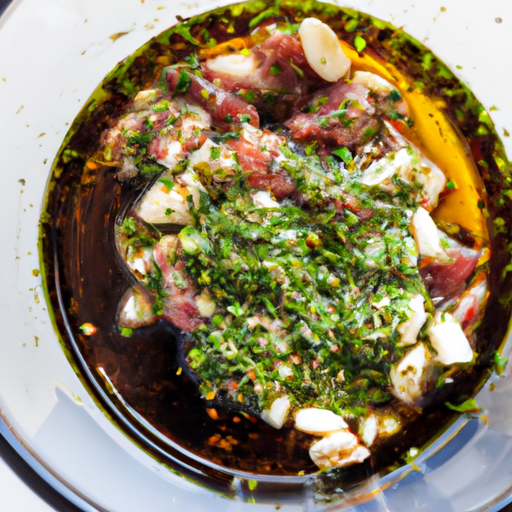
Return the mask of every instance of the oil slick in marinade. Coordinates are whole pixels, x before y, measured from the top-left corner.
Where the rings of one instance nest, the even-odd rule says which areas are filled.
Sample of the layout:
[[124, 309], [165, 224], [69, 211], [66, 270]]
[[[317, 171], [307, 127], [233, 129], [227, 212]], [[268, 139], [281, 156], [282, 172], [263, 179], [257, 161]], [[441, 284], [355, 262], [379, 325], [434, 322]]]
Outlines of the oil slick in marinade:
[[125, 292], [116, 321], [121, 328], [137, 329], [163, 318], [181, 332], [189, 374], [197, 381], [203, 397], [211, 403], [249, 412], [277, 429], [292, 427], [311, 435], [310, 457], [320, 469], [364, 462], [381, 441], [400, 432], [410, 417], [419, 414], [441, 378], [449, 386], [459, 370], [473, 364], [476, 354], [470, 333], [483, 311], [487, 296], [485, 264], [490, 254], [483, 238], [466, 247], [440, 229], [432, 217], [441, 197], [451, 193], [451, 186], [442, 170], [407, 136], [413, 123], [406, 100], [396, 86], [374, 72], [353, 69], [334, 32], [318, 19], [307, 18], [292, 36], [277, 24], [263, 26], [252, 33], [252, 46], [230, 53], [219, 47], [164, 69], [160, 86], [139, 92], [127, 112], [103, 135], [98, 160], [119, 166], [118, 179], [124, 182], [142, 175], [151, 177], [149, 186], [124, 217], [118, 219], [117, 243], [123, 262], [139, 283]]

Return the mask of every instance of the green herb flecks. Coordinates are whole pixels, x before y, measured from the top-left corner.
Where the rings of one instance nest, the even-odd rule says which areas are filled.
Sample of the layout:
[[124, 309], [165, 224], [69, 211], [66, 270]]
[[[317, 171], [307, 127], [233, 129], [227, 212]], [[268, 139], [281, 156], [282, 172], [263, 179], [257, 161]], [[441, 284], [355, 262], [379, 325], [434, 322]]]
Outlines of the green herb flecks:
[[508, 358], [506, 357], [501, 357], [497, 351], [494, 355], [495, 370], [497, 375], [501, 376], [505, 371], [507, 367], [508, 363]]
[[348, 165], [353, 160], [349, 149], [345, 147], [344, 147], [337, 150], [333, 151], [333, 154], [340, 157], [344, 163]]
[[471, 398], [459, 405], [454, 405], [448, 402], [445, 403], [446, 407], [454, 411], [467, 414], [474, 413], [478, 413], [482, 410], [477, 404], [475, 399]]
[[270, 74], [273, 75], [277, 75], [282, 73], [283, 71], [283, 69], [278, 64], [274, 64], [270, 69]]
[[170, 192], [173, 188], [175, 185], [172, 179], [167, 177], [162, 177], [164, 178], [161, 178], [157, 181], [163, 184], [167, 190], [167, 192]]
[[354, 38], [354, 45], [356, 49], [358, 52], [362, 52], [366, 47], [367, 45], [366, 40], [362, 37], [358, 35]]
[[176, 91], [179, 93], [183, 93], [181, 94], [188, 92], [192, 82], [190, 77], [186, 70], [182, 69], [179, 76], [176, 86]]

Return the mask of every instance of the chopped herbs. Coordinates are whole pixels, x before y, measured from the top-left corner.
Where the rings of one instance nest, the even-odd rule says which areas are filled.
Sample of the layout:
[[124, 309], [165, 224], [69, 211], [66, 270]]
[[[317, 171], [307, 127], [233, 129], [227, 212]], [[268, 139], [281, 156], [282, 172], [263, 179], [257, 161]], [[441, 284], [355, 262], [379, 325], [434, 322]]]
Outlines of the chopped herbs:
[[212, 147], [210, 150], [210, 156], [212, 160], [215, 160], [220, 158], [221, 154], [221, 147]]
[[355, 47], [358, 52], [362, 52], [366, 47], [367, 44], [365, 39], [362, 37], [358, 35], [354, 38], [354, 45]]
[[134, 235], [136, 233], [136, 229], [135, 220], [133, 217], [126, 217], [123, 221], [121, 228], [121, 230], [125, 235], [130, 236]]
[[163, 112], [169, 109], [170, 105], [170, 102], [167, 100], [163, 100], [158, 102], [152, 106], [152, 110], [155, 112]]
[[345, 147], [344, 147], [337, 150], [333, 151], [333, 155], [334, 154], [342, 159], [344, 163], [348, 165], [353, 160], [349, 149]]
[[395, 89], [394, 88], [386, 99], [396, 102], [401, 101], [402, 97], [398, 90]]
[[282, 73], [283, 71], [283, 70], [278, 64], [274, 64], [270, 69], [270, 74], [273, 75], [277, 75]]
[[501, 357], [497, 351], [494, 355], [494, 361], [496, 374], [500, 376], [504, 373], [507, 367], [508, 363], [508, 358], [506, 357]]
[[359, 23], [358, 19], [354, 18], [353, 18], [346, 23], [344, 28], [346, 32], [350, 33], [354, 32], [357, 28]]
[[150, 177], [160, 173], [167, 169], [159, 164], [150, 161], [148, 162], [142, 162], [138, 164], [139, 171], [143, 177]]
[[146, 146], [155, 138], [156, 134], [152, 133], [144, 132], [132, 132], [128, 140], [128, 144], [132, 146], [136, 145], [144, 147]]
[[[300, 190], [317, 209], [309, 212], [295, 206], [279, 206], [277, 215], [270, 215], [272, 209], [255, 207], [243, 183], [239, 184], [233, 197], [214, 201], [204, 196], [197, 212], [202, 217], [202, 233], [187, 226], [179, 235], [187, 255], [186, 274], [199, 283], [208, 275], [208, 291], [216, 300], [216, 310], [220, 315], [192, 334], [195, 340], [193, 368], [218, 396], [225, 394], [224, 383], [235, 378], [247, 407], [263, 408], [274, 399], [276, 382], [300, 404], [314, 404], [337, 411], [390, 401], [388, 374], [391, 362], [404, 351], [395, 345], [397, 320], [406, 318], [409, 292], [425, 294], [423, 283], [416, 268], [410, 264], [410, 252], [401, 234], [409, 229], [409, 219], [403, 208], [388, 203], [378, 207], [375, 201], [389, 196], [375, 196], [355, 182], [348, 181], [341, 187], [332, 186], [313, 156], [315, 143], [306, 148], [306, 159], [283, 147]], [[321, 205], [326, 198], [356, 193], [361, 207], [373, 209], [373, 216], [363, 223], [350, 210], [345, 210], [345, 221], [333, 219], [334, 212]], [[384, 295], [391, 297], [391, 305], [376, 313], [371, 304]], [[252, 368], [263, 390], [257, 393], [252, 380], [241, 377]], [[340, 368], [344, 368], [344, 382], [339, 382], [338, 375]], [[350, 153], [340, 152], [348, 161]], [[373, 249], [378, 240], [379, 251]]]
[[317, 140], [310, 145], [305, 148], [305, 154], [308, 156], [310, 156], [314, 154], [318, 144]]
[[180, 72], [179, 78], [176, 87], [176, 91], [179, 93], [183, 93], [181, 94], [188, 92], [192, 82], [190, 77], [185, 69], [182, 69]]
[[232, 139], [239, 139], [240, 137], [240, 133], [238, 132], [228, 132], [226, 133], [217, 135], [217, 134], [212, 136], [212, 140], [218, 143], [226, 141]]
[[191, 69], [196, 69], [200, 67], [200, 62], [197, 54], [196, 53], [192, 53], [184, 58], [184, 61], [188, 63]]
[[165, 178], [161, 178], [157, 181], [163, 184], [167, 190], [167, 192], [171, 191], [174, 186], [174, 182], [170, 178], [164, 177]]
[[475, 399], [471, 398], [459, 405], [454, 405], [448, 402], [444, 404], [450, 409], [457, 412], [469, 414], [470, 413], [478, 413], [482, 410], [477, 404]]

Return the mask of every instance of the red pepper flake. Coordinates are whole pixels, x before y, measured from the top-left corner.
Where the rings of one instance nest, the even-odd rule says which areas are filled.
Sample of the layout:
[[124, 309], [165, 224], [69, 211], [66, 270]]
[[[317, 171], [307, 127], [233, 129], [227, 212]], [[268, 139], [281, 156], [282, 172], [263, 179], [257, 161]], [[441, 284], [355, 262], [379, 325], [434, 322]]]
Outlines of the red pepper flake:
[[219, 416], [217, 410], [213, 408], [207, 408], [206, 411], [209, 416], [214, 420], [218, 420], [219, 418]]
[[321, 245], [321, 241], [317, 234], [312, 233], [307, 236], [306, 240], [306, 244], [309, 248], [314, 249], [319, 246]]
[[97, 331], [97, 327], [90, 323], [85, 323], [80, 326], [80, 329], [85, 336], [90, 336], [94, 335]]
[[218, 434], [216, 434], [212, 436], [208, 439], [208, 444], [210, 445], [214, 445], [218, 443], [222, 439], [220, 435]]
[[225, 383], [224, 386], [228, 391], [233, 392], [237, 390], [239, 386], [238, 382], [237, 382], [234, 380], [231, 379]]

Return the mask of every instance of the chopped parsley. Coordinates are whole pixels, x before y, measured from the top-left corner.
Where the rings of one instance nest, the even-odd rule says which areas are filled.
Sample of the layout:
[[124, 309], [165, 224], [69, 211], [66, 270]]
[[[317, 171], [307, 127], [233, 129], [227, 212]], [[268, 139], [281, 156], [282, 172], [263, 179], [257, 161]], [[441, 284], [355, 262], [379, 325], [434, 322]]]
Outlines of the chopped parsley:
[[478, 413], [482, 410], [477, 404], [475, 399], [471, 398], [459, 405], [454, 405], [448, 402], [445, 403], [446, 407], [456, 412], [469, 414], [470, 413]]
[[358, 35], [354, 38], [354, 45], [355, 47], [358, 52], [362, 52], [366, 47], [367, 44], [365, 39], [362, 37]]
[[[403, 355], [405, 350], [396, 346], [398, 323], [406, 319], [410, 293], [427, 295], [416, 266], [411, 263], [409, 217], [397, 200], [384, 193], [368, 189], [356, 181], [345, 181], [340, 185], [332, 184], [315, 155], [313, 143], [308, 151], [311, 156], [302, 157], [283, 146], [283, 154], [289, 158], [289, 171], [296, 180], [300, 191], [316, 209], [308, 211], [292, 205], [272, 209], [255, 206], [243, 181], [234, 186], [229, 195], [221, 194], [215, 199], [204, 194], [194, 215], [201, 218], [201, 229], [187, 227], [179, 234], [187, 257], [185, 272], [195, 282], [206, 284], [216, 303], [216, 314], [205, 327], [192, 333], [195, 345], [189, 356], [190, 366], [201, 378], [207, 391], [229, 399], [229, 392], [223, 385], [234, 378], [238, 383], [239, 398], [249, 409], [262, 410], [283, 390], [298, 404], [311, 404], [337, 411], [354, 411], [369, 404], [384, 404], [391, 400], [389, 390], [389, 371], [393, 362]], [[372, 216], [364, 221], [346, 207], [340, 219], [327, 198], [344, 197], [357, 197], [359, 208], [372, 209]], [[385, 296], [390, 297], [390, 305], [377, 310], [371, 305]], [[254, 372], [255, 380], [247, 378], [248, 371]], [[342, 381], [339, 376], [340, 369], [345, 369]], [[347, 160], [350, 153], [340, 152]]]
[[341, 158], [344, 163], [348, 165], [353, 160], [349, 149], [345, 147], [340, 148], [340, 149], [333, 151], [334, 152], [332, 153]]
[[212, 160], [215, 160], [220, 158], [221, 154], [221, 147], [217, 147], [212, 147], [210, 150], [210, 156]]
[[187, 93], [191, 85], [192, 81], [190, 77], [185, 69], [181, 69], [179, 77], [176, 86], [176, 92], [181, 93]]
[[250, 116], [246, 114], [237, 114], [237, 116], [239, 119], [241, 123], [246, 123], [250, 122]]
[[175, 185], [172, 179], [165, 177], [163, 178], [158, 179], [158, 182], [162, 183], [166, 188], [169, 193]]
[[169, 101], [167, 100], [161, 100], [152, 106], [152, 110], [155, 112], [163, 112], [169, 109], [171, 105]]
[[271, 66], [270, 70], [270, 74], [273, 75], [277, 75], [282, 73], [283, 71], [283, 70], [279, 64], [275, 64]]

